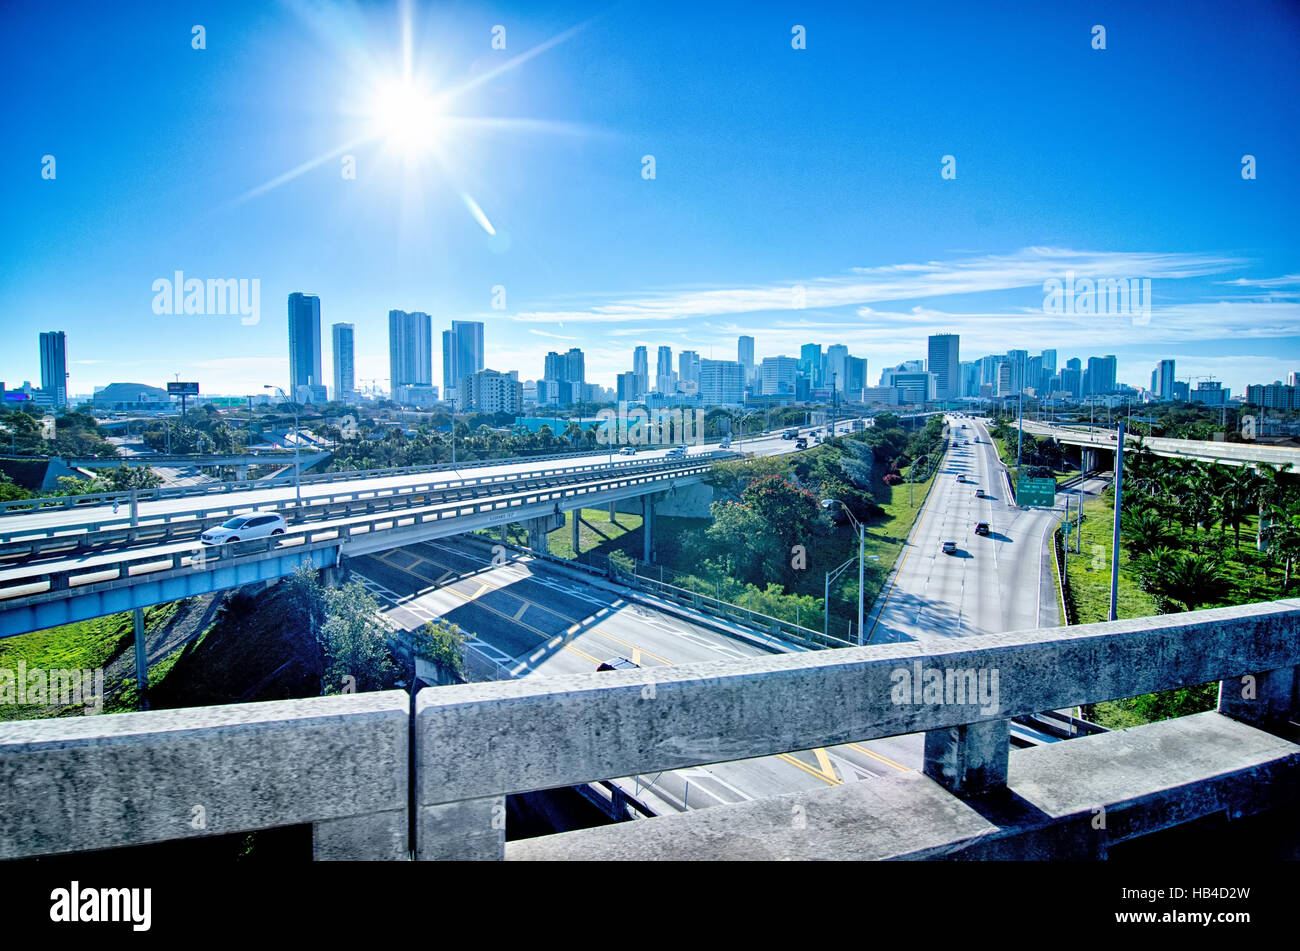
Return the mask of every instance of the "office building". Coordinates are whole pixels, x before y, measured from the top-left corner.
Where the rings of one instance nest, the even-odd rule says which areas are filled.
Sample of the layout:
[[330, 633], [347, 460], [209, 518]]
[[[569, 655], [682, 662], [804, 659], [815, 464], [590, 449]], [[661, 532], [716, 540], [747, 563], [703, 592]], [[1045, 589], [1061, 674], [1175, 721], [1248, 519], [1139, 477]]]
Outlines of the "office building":
[[1283, 385], [1279, 380], [1267, 385], [1248, 385], [1246, 391], [1246, 402], [1253, 406], [1281, 411], [1291, 411], [1300, 410], [1300, 386], [1293, 384]]
[[639, 400], [645, 398], [649, 391], [648, 351], [645, 345], [635, 347], [633, 363], [633, 372], [636, 377], [636, 392], [633, 398]]
[[[1082, 372], [1079, 366], [1068, 366], [1059, 372], [1059, 390], [1076, 399], [1082, 398], [1083, 394], [1082, 383]], [[1080, 363], [1076, 359], [1070, 363]]]
[[765, 396], [778, 395], [794, 396], [795, 382], [798, 370], [798, 359], [786, 356], [765, 357], [760, 364], [761, 393]]
[[334, 323], [332, 327], [332, 345], [334, 384], [334, 393], [333, 398], [337, 401], [348, 401], [355, 396], [355, 360], [354, 327], [353, 323]]
[[959, 350], [959, 334], [944, 334], [930, 335], [928, 339], [928, 371], [935, 376], [936, 399], [942, 401], [954, 399], [959, 395], [959, 373], [960, 369]]
[[745, 368], [740, 362], [707, 360], [701, 360], [699, 390], [702, 404], [706, 406], [719, 406], [743, 404], [745, 384]]
[[1042, 366], [1045, 376], [1050, 377], [1054, 376], [1057, 371], [1057, 351], [1054, 349], [1046, 349], [1041, 352]]
[[838, 344], [827, 347], [827, 378], [823, 384], [832, 388], [838, 393], [842, 394], [845, 390], [848, 380], [847, 362], [848, 358], [848, 346]]
[[288, 326], [290, 366], [290, 385], [286, 392], [291, 400], [298, 402], [326, 402], [327, 393], [322, 374], [320, 302], [317, 296], [296, 292], [288, 296]]
[[747, 384], [755, 375], [754, 338], [750, 336], [739, 336], [738, 341], [738, 361], [744, 369]]
[[799, 365], [799, 373], [808, 379], [813, 388], [821, 387], [823, 383], [822, 375], [824, 360], [820, 344], [809, 343], [801, 346]]
[[634, 371], [627, 371], [617, 375], [616, 386], [616, 398], [618, 402], [635, 402], [641, 399], [638, 389], [638, 377]]
[[40, 333], [39, 338], [41, 377], [41, 388], [45, 397], [44, 402], [55, 408], [62, 408], [68, 406], [67, 380], [68, 381], [65, 331], [50, 331]]
[[866, 388], [868, 364], [866, 358], [859, 358], [848, 356], [845, 361], [846, 375], [846, 385], [844, 391], [845, 398], [854, 401], [860, 401], [862, 397], [862, 391]]
[[679, 384], [683, 385], [684, 391], [686, 383], [698, 386], [700, 365], [701, 359], [698, 353], [692, 350], [686, 350], [679, 353], [678, 372]]
[[936, 386], [934, 374], [926, 371], [919, 372], [897, 372], [893, 374], [893, 386], [897, 390], [899, 402], [909, 404], [921, 404], [935, 400]]
[[432, 321], [428, 313], [389, 310], [390, 375], [391, 398], [398, 403], [424, 404], [429, 401], [433, 392], [432, 375]]
[[672, 352], [669, 346], [659, 346], [657, 353], [656, 382], [655, 390], [662, 395], [673, 395], [676, 390], [676, 378], [672, 368]]

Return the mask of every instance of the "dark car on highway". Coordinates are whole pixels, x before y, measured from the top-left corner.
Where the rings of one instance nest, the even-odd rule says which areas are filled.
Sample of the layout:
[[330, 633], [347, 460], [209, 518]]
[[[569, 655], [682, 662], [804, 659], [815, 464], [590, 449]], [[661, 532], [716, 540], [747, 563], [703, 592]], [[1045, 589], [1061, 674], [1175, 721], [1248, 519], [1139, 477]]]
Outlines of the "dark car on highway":
[[979, 535], [988, 536], [990, 533], [990, 525], [986, 522], [980, 522], [975, 525], [975, 534]]

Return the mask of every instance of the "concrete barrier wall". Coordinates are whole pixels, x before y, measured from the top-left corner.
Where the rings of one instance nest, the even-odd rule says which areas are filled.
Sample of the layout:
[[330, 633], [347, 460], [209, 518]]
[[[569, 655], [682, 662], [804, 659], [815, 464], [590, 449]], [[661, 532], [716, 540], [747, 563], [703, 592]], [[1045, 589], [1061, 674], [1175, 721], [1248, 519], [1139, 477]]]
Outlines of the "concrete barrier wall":
[[396, 859], [408, 854], [409, 696], [402, 690], [300, 700], [0, 723], [0, 859], [118, 847], [312, 822], [316, 858]]
[[[417, 859], [503, 858], [506, 795], [908, 733], [926, 732], [926, 770], [892, 778], [901, 790], [889, 806], [876, 783], [851, 784], [814, 801], [832, 817], [817, 841], [788, 835], [789, 803], [731, 805], [590, 835], [592, 854], [652, 856], [654, 836], [633, 847], [619, 837], [682, 830], [681, 840], [720, 858], [719, 833], [752, 843], [768, 833], [786, 836], [787, 855], [811, 857], [872, 817], [871, 828], [882, 828], [873, 809], [943, 818], [934, 832], [900, 845], [895, 831], [857, 849], [855, 857], [935, 857], [961, 852], [979, 840], [979, 856], [1104, 856], [1105, 844], [1080, 844], [1078, 824], [1097, 806], [1121, 810], [1130, 836], [1227, 809], [1258, 812], [1295, 792], [1300, 747], [1277, 736], [1297, 714], [1300, 600], [1168, 616], [959, 639], [937, 648], [913, 643], [767, 656], [739, 661], [429, 688], [414, 698], [414, 744], [410, 744], [411, 699], [403, 692], [0, 724], [0, 859], [97, 849], [311, 822], [317, 858], [406, 858], [408, 854], [409, 783], [413, 781]], [[1007, 762], [1005, 724], [1009, 717], [1215, 680], [1221, 680], [1220, 712], [1018, 752]], [[991, 787], [1032, 808], [995, 825], [964, 804], [967, 794]], [[992, 695], [951, 698], [949, 673], [981, 674]], [[932, 749], [959, 773], [979, 767], [993, 779], [978, 789], [931, 768]], [[932, 684], [937, 671], [940, 697], [915, 692], [899, 675]]]

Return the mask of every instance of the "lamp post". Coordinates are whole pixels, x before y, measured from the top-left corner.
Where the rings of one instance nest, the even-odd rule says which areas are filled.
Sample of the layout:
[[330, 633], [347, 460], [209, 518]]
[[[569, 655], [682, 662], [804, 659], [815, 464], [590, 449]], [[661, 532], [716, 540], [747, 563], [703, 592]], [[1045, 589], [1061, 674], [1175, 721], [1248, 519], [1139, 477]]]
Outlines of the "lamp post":
[[267, 384], [264, 388], [274, 389], [293, 405], [294, 419], [294, 460], [295, 482], [295, 506], [301, 506], [301, 487], [300, 480], [301, 476], [299, 446], [300, 441], [298, 405], [296, 400], [291, 400], [282, 388]]
[[858, 616], [857, 620], [858, 636], [858, 644], [863, 644], [864, 583], [865, 539], [865, 530], [863, 525], [859, 522], [845, 503], [837, 499], [826, 499], [821, 501], [821, 505], [824, 510], [832, 511], [836, 505], [841, 506], [857, 529], [859, 540]]

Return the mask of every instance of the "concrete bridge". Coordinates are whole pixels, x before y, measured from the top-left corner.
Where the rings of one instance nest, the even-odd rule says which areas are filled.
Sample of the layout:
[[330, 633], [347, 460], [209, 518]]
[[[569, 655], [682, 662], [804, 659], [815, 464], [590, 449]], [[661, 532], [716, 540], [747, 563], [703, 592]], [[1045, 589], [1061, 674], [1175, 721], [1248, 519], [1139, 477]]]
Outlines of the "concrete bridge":
[[[945, 641], [939, 647], [908, 643], [770, 656], [749, 660], [431, 688], [413, 698], [399, 691], [229, 706], [0, 723], [0, 859], [54, 855], [309, 823], [317, 859], [1103, 859], [1123, 844], [1192, 823], [1273, 814], [1294, 819], [1300, 783], [1297, 666], [1300, 661], [1300, 601], [1293, 600], [1157, 617]], [[507, 843], [505, 796], [666, 770], [918, 732], [925, 733], [925, 768], [882, 779]], [[1218, 710], [1043, 746], [1009, 749], [1010, 717], [1220, 680]]]
[[612, 505], [635, 499], [645, 515], [646, 553], [653, 548], [653, 514], [658, 505], [672, 505], [704, 479], [717, 461], [736, 457], [734, 453], [712, 452], [677, 460], [654, 459], [604, 464], [591, 462], [540, 473], [445, 479], [379, 496], [372, 490], [352, 490], [305, 508], [287, 509], [292, 520], [283, 535], [213, 547], [201, 545], [198, 534], [239, 510], [224, 501], [219, 507], [168, 513], [164, 518], [142, 525], [136, 513], [104, 514], [91, 523], [39, 525], [24, 533], [19, 521], [8, 522], [0, 544], [0, 557], [9, 556], [14, 567], [0, 568], [0, 638], [285, 576], [307, 563], [321, 569], [339, 565], [343, 556], [361, 555], [518, 521], [528, 526], [531, 547], [545, 552], [547, 533], [564, 524], [566, 510]]
[[[1254, 465], [1261, 462], [1279, 466], [1289, 463], [1300, 473], [1300, 448], [1278, 446], [1155, 437], [1147, 437], [1140, 440], [1147, 450], [1158, 456], [1187, 459], [1208, 463], [1216, 462], [1231, 466]], [[1050, 436], [1063, 444], [1079, 447], [1083, 455], [1084, 471], [1112, 468], [1116, 444], [1116, 433], [1104, 430], [1091, 432], [1024, 421], [1025, 432], [1038, 436]], [[1139, 442], [1139, 436], [1126, 435], [1125, 448], [1131, 451]]]

